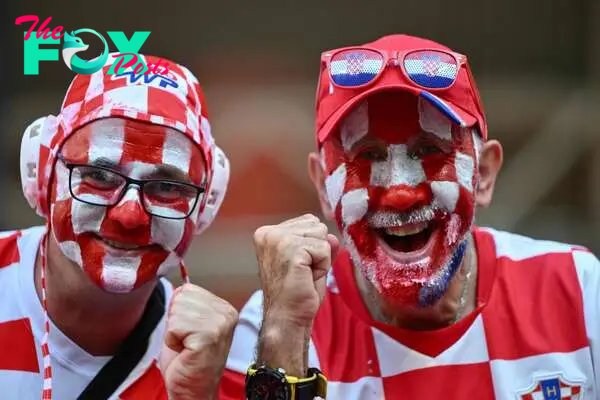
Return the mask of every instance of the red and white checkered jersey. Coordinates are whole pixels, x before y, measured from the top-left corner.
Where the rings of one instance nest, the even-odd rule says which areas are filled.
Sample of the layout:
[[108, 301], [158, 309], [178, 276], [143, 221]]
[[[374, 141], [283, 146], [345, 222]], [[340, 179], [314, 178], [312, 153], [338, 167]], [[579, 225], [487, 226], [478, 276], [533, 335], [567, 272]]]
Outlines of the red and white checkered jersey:
[[[349, 256], [345, 251], [337, 258], [329, 277], [327, 294], [316, 318], [310, 344], [309, 363], [321, 369], [329, 379], [327, 399], [340, 400], [393, 399], [504, 399], [508, 400], [599, 399], [600, 364], [600, 264], [597, 258], [585, 248], [547, 241], [541, 241], [514, 234], [489, 229], [475, 228], [474, 234], [478, 257], [477, 309], [453, 326], [433, 331], [412, 331], [380, 323], [371, 318], [359, 294]], [[257, 336], [262, 314], [262, 293], [256, 292], [242, 310], [221, 388], [221, 400], [243, 399], [245, 371], [254, 359]]]
[[[5, 400], [39, 400], [42, 394], [43, 384], [43, 363], [40, 344], [44, 333], [44, 318], [43, 309], [34, 285], [34, 267], [38, 249], [45, 227], [35, 227], [25, 230], [0, 233], [0, 399]], [[111, 357], [93, 357], [69, 339], [51, 322], [49, 341], [53, 378], [53, 397], [60, 400], [70, 400], [76, 398]], [[166, 399], [163, 379], [156, 360], [162, 347], [167, 317], [163, 317], [150, 337], [149, 350], [111, 399], [128, 400], [151, 400]], [[170, 301], [172, 293], [172, 286], [167, 280], [163, 279], [166, 301]]]

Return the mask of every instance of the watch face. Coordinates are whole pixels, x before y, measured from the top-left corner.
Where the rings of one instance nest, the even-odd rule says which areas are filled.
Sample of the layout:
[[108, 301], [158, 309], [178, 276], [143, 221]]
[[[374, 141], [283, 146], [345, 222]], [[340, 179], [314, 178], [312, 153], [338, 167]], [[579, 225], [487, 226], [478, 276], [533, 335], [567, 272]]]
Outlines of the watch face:
[[271, 371], [258, 371], [252, 378], [251, 376], [246, 392], [247, 400], [290, 400], [290, 391], [287, 383], [283, 377]]

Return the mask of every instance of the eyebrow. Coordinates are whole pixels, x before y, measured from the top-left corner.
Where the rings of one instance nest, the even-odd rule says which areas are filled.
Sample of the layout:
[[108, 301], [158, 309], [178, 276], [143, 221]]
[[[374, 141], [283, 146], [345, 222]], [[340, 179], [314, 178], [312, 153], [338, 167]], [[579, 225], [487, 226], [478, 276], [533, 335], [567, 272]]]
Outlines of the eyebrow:
[[180, 169], [176, 167], [169, 165], [161, 164], [158, 165], [156, 170], [151, 173], [150, 176], [159, 177], [164, 179], [180, 181], [191, 183], [191, 179], [189, 175]]
[[[180, 181], [188, 183], [192, 183], [191, 179], [187, 173], [176, 167], [164, 164], [158, 164], [154, 170], [151, 173], [147, 174], [147, 178], [158, 179], [162, 179]], [[121, 166], [108, 158], [100, 157], [88, 164], [91, 165], [106, 168], [120, 172], [122, 170]]]
[[433, 142], [441, 146], [452, 146], [454, 142], [454, 136], [452, 136], [449, 140], [441, 137], [434, 133], [421, 129], [418, 137], [416, 141], [414, 142], [422, 141], [426, 141]]
[[119, 169], [119, 165], [107, 158], [101, 157], [100, 157], [88, 163], [88, 165], [101, 167], [118, 170]]
[[369, 131], [368, 133], [352, 144], [352, 145], [349, 150], [351, 152], [355, 151], [360, 148], [360, 146], [372, 144], [370, 145], [380, 145], [384, 146], [386, 145], [384, 141], [378, 137], [374, 136]]

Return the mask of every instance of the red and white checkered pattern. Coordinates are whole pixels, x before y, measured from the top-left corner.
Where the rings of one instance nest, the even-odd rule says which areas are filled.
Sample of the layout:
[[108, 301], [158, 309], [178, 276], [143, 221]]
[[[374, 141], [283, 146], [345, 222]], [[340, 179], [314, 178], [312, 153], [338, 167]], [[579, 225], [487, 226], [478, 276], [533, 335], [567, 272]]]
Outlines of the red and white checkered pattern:
[[[0, 297], [2, 304], [0, 308], [0, 341], [2, 348], [0, 355], [0, 398], [4, 400], [75, 399], [106, 362], [106, 357], [97, 357], [90, 355], [65, 336], [46, 316], [37, 294], [34, 282], [34, 270], [38, 248], [46, 232], [42, 226], [25, 230], [0, 233]], [[148, 351], [126, 380], [120, 386], [110, 400], [131, 400], [167, 398], [163, 378], [157, 363], [164, 341], [164, 334], [167, 320], [165, 315], [150, 336]], [[165, 289], [166, 305], [171, 301], [172, 287], [164, 278], [161, 283]], [[52, 377], [52, 387], [48, 384], [50, 373]]]
[[[539, 241], [509, 233], [486, 229], [474, 230], [479, 262], [477, 310], [449, 328], [432, 331], [411, 331], [376, 322], [371, 318], [360, 296], [348, 254], [344, 251], [335, 261], [329, 281], [328, 292], [316, 318], [310, 344], [309, 365], [320, 367], [328, 379], [328, 400], [370, 400], [391, 399], [449, 400], [480, 399], [515, 400], [535, 382], [537, 376], [561, 375], [570, 382], [580, 382], [579, 399], [597, 399], [600, 369], [593, 367], [600, 364], [600, 263], [595, 256], [583, 248], [552, 242]], [[221, 387], [220, 400], [231, 400], [243, 398], [245, 371], [254, 360], [257, 337], [261, 320], [262, 293], [256, 292], [242, 310]]]

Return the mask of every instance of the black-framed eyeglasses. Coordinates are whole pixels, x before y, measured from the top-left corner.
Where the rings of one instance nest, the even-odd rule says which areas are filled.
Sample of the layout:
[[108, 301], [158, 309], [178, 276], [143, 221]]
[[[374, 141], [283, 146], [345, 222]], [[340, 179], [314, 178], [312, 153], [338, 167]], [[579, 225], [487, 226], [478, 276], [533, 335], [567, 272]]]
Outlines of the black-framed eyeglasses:
[[57, 158], [62, 161], [69, 171], [69, 188], [72, 198], [87, 204], [108, 207], [118, 204], [128, 189], [132, 185], [138, 186], [141, 192], [143, 207], [148, 214], [166, 219], [184, 219], [191, 215], [197, 204], [201, 194], [205, 193], [205, 188], [192, 184], [175, 180], [159, 179], [137, 180], [124, 175], [106, 167], [70, 163], [60, 156]]

